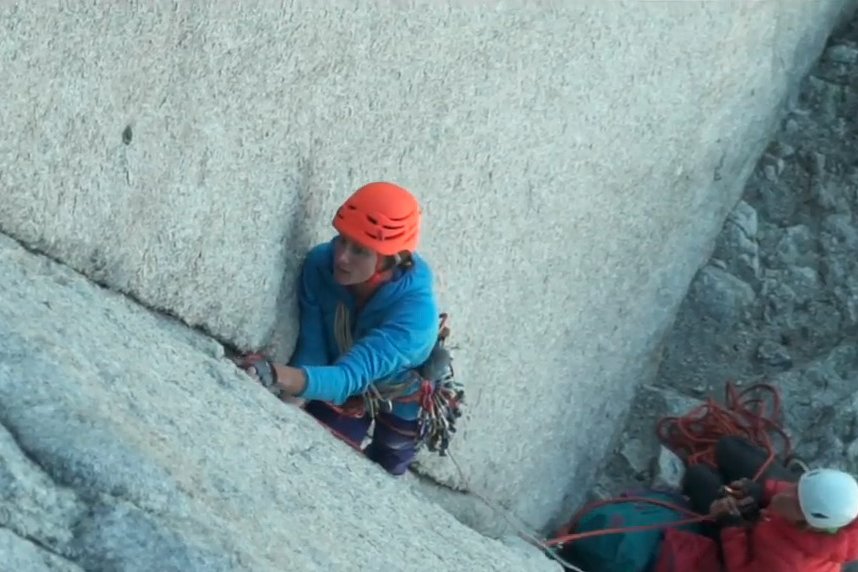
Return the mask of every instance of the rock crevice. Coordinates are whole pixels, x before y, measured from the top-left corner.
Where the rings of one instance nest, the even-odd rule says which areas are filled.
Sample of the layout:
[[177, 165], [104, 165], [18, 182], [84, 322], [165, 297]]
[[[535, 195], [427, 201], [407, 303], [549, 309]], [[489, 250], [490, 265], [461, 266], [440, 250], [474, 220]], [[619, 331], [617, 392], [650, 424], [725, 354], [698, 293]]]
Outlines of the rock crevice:
[[[651, 392], [677, 392], [689, 397], [722, 396], [724, 383], [730, 379], [749, 384], [766, 380], [781, 392], [785, 406], [783, 420], [797, 453], [812, 465], [839, 467], [858, 474], [858, 281], [858, 57], [858, 19], [844, 26], [830, 40], [824, 54], [803, 83], [794, 105], [787, 113], [746, 186], [743, 197], [726, 220], [709, 262], [696, 274], [665, 343], [654, 387], [640, 390], [635, 402], [648, 404]], [[651, 417], [636, 416], [634, 407], [622, 433], [622, 440], [637, 439], [643, 450], [629, 456], [621, 446], [607, 459], [606, 470], [600, 479], [601, 489], [610, 491], [659, 478], [649, 463], [659, 453]], [[691, 408], [672, 409], [657, 405], [655, 415], [686, 414]]]
[[483, 537], [334, 438], [298, 408], [285, 406], [235, 368], [212, 341], [168, 318], [146, 310], [120, 295], [98, 287], [68, 268], [32, 253], [0, 234], [0, 486], [0, 561], [21, 563], [20, 570], [228, 571], [386, 569], [503, 570], [558, 570], [544, 555]]

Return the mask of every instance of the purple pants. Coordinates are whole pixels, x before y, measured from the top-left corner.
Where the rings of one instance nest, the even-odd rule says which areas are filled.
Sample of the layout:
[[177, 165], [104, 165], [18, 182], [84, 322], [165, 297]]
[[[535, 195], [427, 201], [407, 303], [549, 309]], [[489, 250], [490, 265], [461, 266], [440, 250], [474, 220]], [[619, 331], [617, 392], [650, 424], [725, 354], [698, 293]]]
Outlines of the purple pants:
[[[371, 442], [364, 451], [367, 457], [382, 466], [385, 470], [394, 475], [403, 475], [416, 457], [416, 438], [418, 430], [418, 420], [406, 420], [381, 412], [376, 418], [376, 422]], [[340, 414], [321, 401], [308, 401], [304, 407], [305, 411], [322, 423], [353, 443], [358, 447], [367, 435], [371, 422], [369, 415], [358, 418], [351, 417]]]

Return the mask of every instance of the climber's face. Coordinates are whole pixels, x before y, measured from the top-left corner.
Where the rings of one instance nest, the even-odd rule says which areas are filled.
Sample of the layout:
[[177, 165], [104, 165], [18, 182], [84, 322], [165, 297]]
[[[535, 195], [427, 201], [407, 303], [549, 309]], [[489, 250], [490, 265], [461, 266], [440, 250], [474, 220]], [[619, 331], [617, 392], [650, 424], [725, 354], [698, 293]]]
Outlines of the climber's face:
[[340, 234], [335, 241], [333, 268], [334, 279], [341, 285], [346, 286], [356, 285], [367, 281], [376, 273], [379, 265], [380, 257], [373, 251]]
[[796, 487], [775, 495], [772, 499], [768, 509], [793, 524], [798, 525], [802, 525], [806, 522], [798, 499]]

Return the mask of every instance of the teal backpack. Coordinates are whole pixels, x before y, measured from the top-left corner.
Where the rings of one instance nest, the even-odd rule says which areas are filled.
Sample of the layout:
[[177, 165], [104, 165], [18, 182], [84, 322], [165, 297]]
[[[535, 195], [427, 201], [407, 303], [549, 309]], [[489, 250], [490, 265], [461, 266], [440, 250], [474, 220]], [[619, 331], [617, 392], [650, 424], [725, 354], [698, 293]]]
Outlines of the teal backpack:
[[[563, 546], [559, 553], [563, 559], [588, 572], [650, 572], [654, 566], [660, 551], [664, 534], [662, 529], [643, 531], [635, 531], [591, 537], [573, 541]], [[599, 506], [584, 514], [569, 532], [578, 533], [615, 528], [621, 528], [671, 523], [687, 519], [687, 515], [667, 507], [631, 501]], [[686, 509], [690, 509], [687, 501], [679, 493], [654, 490], [644, 490], [624, 493], [621, 497], [643, 497], [665, 502]], [[685, 525], [677, 529], [699, 534], [703, 532], [699, 525]]]

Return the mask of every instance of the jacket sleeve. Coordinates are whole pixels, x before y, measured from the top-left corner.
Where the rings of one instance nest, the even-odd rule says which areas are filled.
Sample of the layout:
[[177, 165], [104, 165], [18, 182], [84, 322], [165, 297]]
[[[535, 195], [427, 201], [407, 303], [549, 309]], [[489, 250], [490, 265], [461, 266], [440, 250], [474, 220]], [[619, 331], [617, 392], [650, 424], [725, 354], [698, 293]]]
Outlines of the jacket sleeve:
[[289, 364], [296, 367], [315, 365], [327, 365], [330, 361], [327, 348], [322, 310], [317, 297], [318, 282], [315, 278], [316, 266], [315, 253], [311, 252], [304, 261], [298, 286], [299, 312], [300, 316], [298, 337], [295, 349]]
[[858, 561], [858, 522], [854, 522], [842, 530], [838, 533], [843, 536], [842, 553], [842, 559], [844, 563]]
[[340, 357], [335, 364], [328, 366], [303, 366], [308, 381], [302, 398], [328, 401], [338, 405], [343, 403], [351, 396], [361, 394], [372, 382], [382, 380], [410, 368], [417, 367], [427, 358], [437, 338], [437, 315], [434, 301], [426, 300], [404, 299], [393, 307], [382, 325], [370, 331], [353, 345], [351, 349]]
[[725, 527], [721, 532], [721, 540], [724, 562], [724, 568], [726, 572], [759, 572], [759, 566], [754, 563], [751, 548], [750, 529], [743, 527], [738, 527], [733, 526]]

